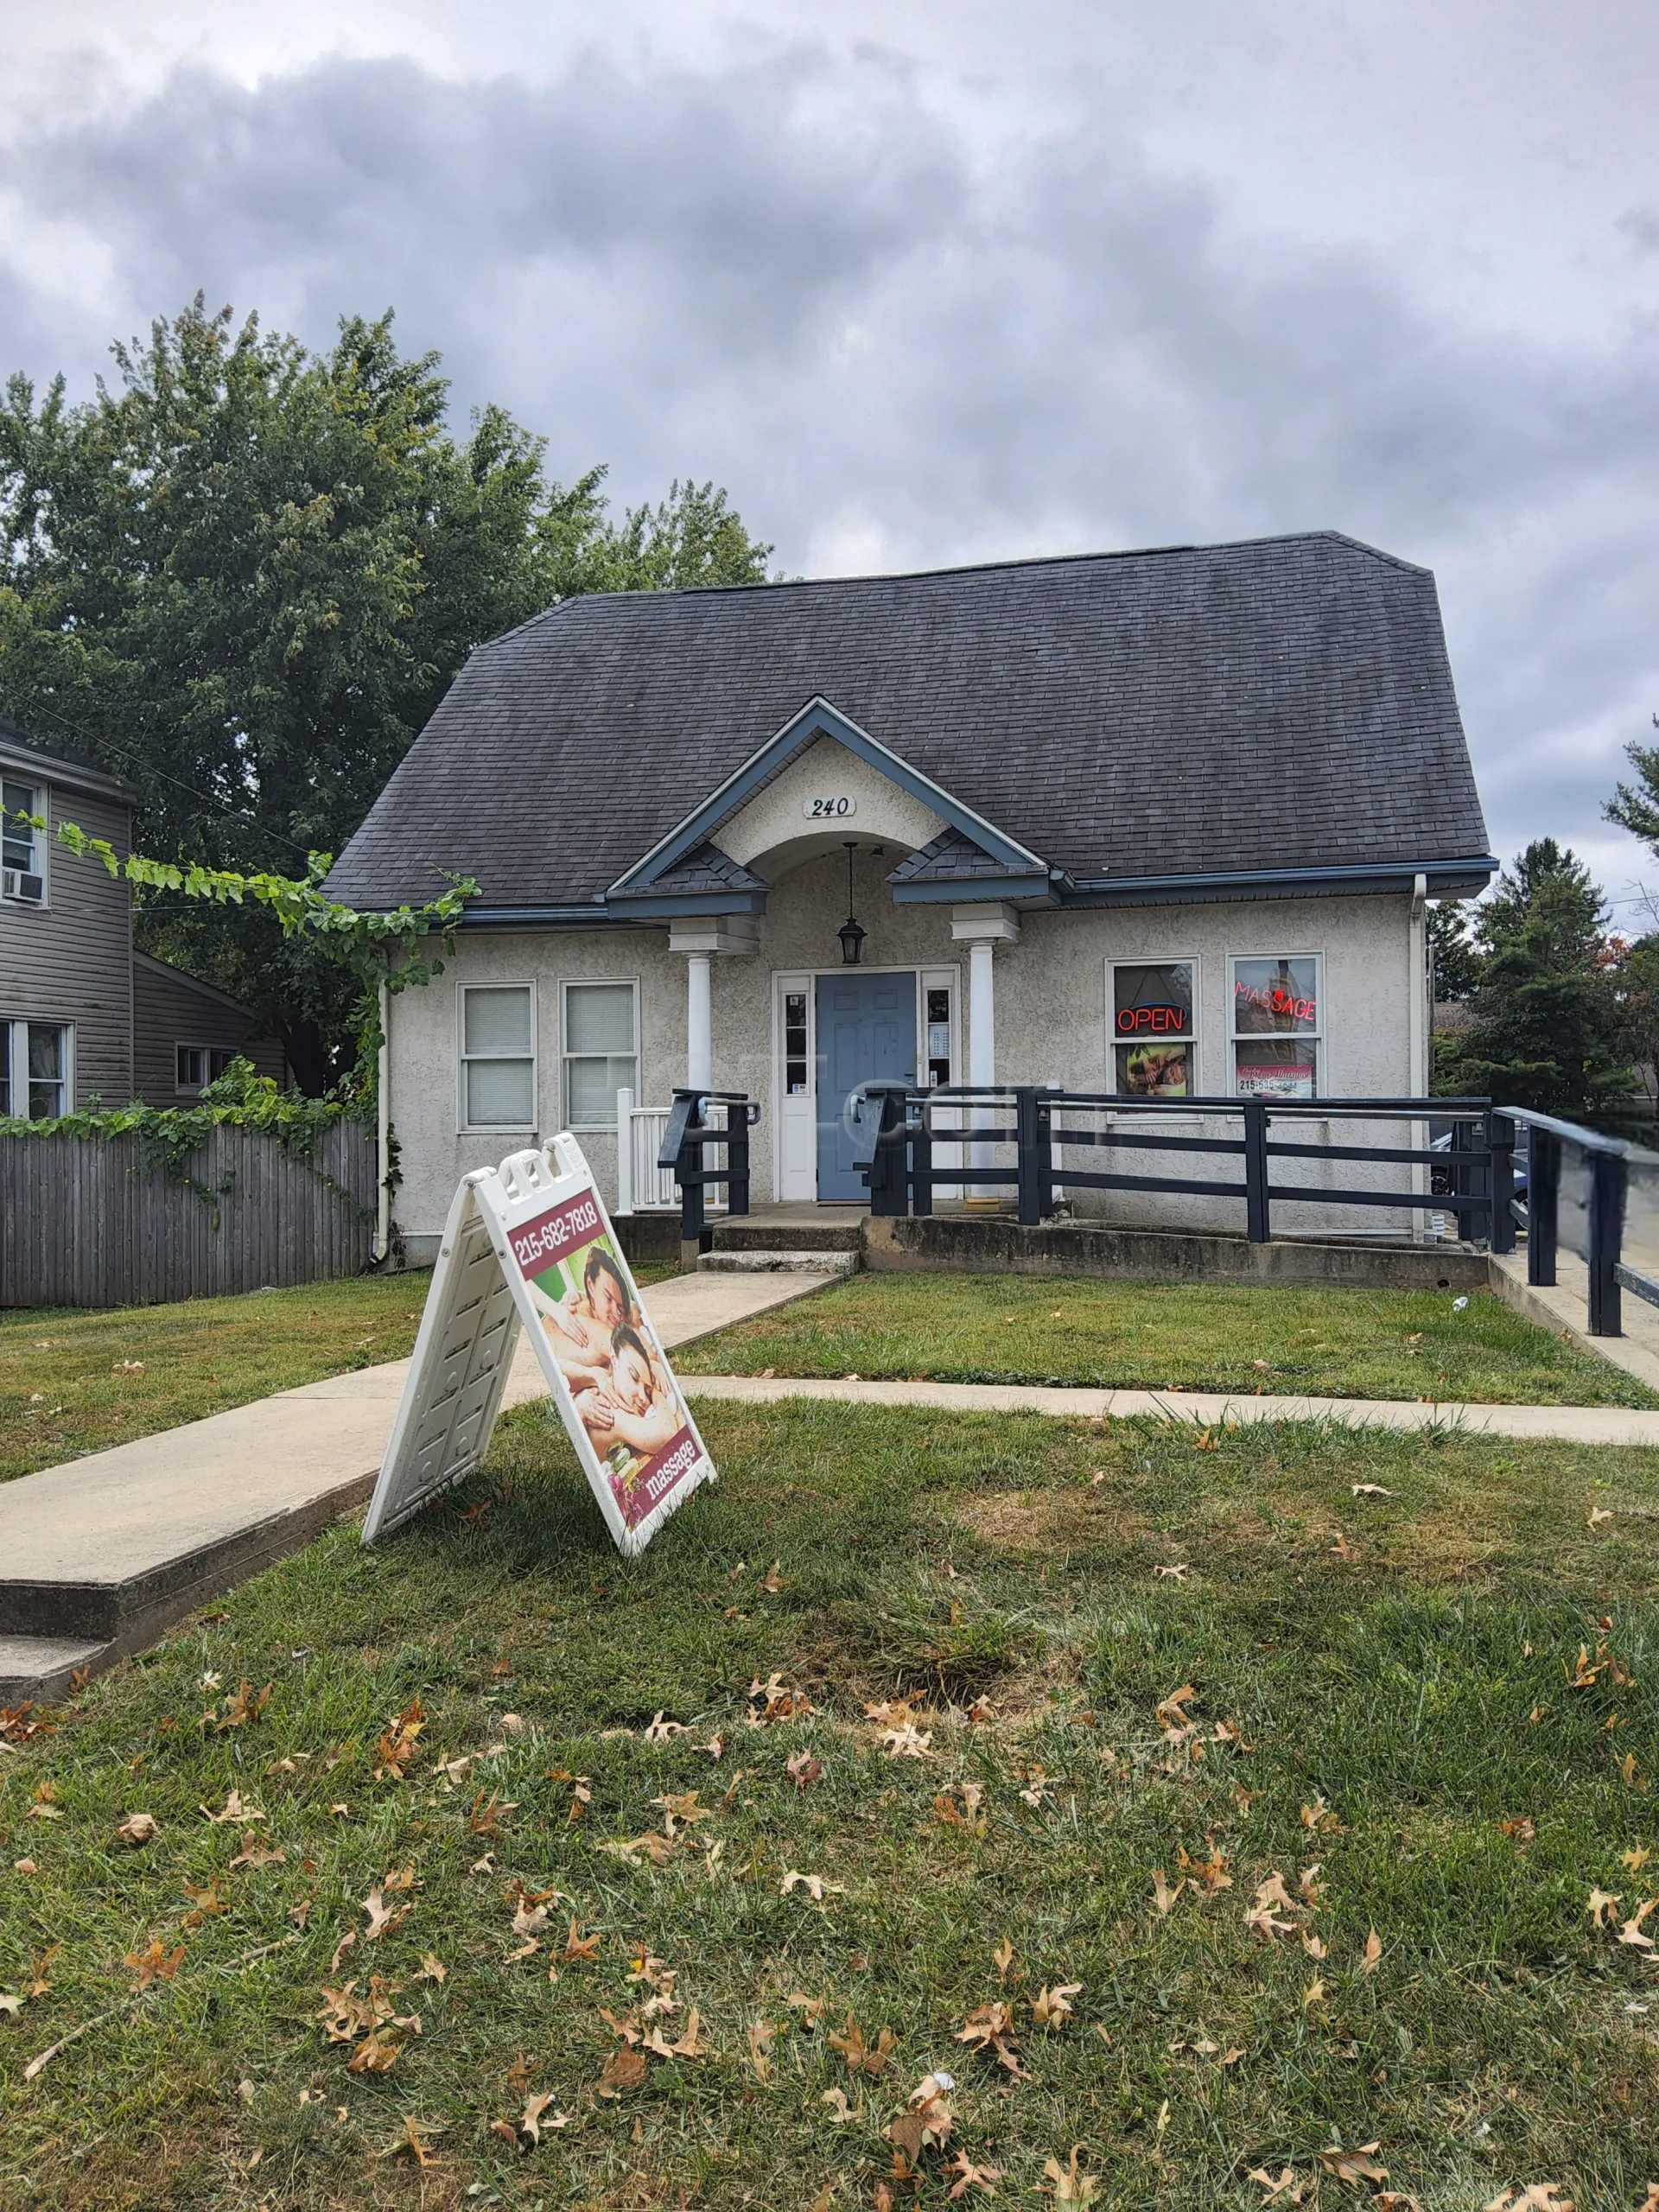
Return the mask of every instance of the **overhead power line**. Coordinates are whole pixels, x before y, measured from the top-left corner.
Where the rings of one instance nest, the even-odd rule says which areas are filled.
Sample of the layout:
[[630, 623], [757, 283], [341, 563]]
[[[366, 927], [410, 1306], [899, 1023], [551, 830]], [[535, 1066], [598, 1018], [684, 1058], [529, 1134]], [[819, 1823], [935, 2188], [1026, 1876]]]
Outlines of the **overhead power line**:
[[[98, 738], [50, 707], [39, 703], [30, 711], [46, 715], [90, 747], [95, 755], [100, 751], [110, 752], [137, 767], [142, 773], [168, 783], [175, 788], [237, 818], [250, 822], [251, 818], [219, 795], [208, 793], [155, 766], [128, 746], [107, 738]], [[291, 838], [261, 823], [253, 823], [259, 834], [308, 859], [308, 849]]]

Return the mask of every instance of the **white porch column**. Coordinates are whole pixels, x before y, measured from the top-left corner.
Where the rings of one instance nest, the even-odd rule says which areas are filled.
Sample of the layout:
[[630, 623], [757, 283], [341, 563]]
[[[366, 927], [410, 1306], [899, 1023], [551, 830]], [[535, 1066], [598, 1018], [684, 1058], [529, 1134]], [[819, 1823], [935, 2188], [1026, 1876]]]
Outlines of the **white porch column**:
[[712, 989], [713, 959], [716, 955], [752, 954], [758, 949], [758, 928], [754, 918], [747, 914], [690, 918], [670, 925], [670, 950], [687, 957], [687, 997], [685, 1087], [702, 1092], [715, 1086]]
[[[1001, 901], [994, 904], [952, 906], [952, 939], [969, 945], [968, 1046], [969, 1083], [975, 1087], [996, 1084], [994, 964], [995, 944], [1017, 942], [1020, 926], [1017, 911]], [[994, 1146], [982, 1141], [969, 1147], [969, 1164], [979, 1168], [993, 1165]], [[970, 1184], [964, 1202], [969, 1205], [995, 1206], [1001, 1203], [994, 1192]], [[970, 1128], [994, 1126], [994, 1109], [988, 1105], [975, 1105], [969, 1116]]]
[[973, 1085], [988, 1085], [995, 1082], [994, 962], [994, 941], [988, 938], [970, 941], [969, 988], [969, 1081]]
[[686, 1086], [704, 1092], [713, 1087], [712, 955], [705, 950], [690, 953], [687, 965], [687, 1046]]

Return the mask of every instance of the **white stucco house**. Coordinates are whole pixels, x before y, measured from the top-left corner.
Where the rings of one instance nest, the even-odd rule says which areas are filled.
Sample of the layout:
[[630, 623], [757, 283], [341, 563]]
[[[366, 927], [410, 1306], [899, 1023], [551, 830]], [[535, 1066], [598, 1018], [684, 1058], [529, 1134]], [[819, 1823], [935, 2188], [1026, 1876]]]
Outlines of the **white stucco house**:
[[618, 1092], [663, 1107], [677, 1084], [745, 1091], [762, 1104], [753, 1163], [756, 1201], [856, 1199], [841, 1106], [861, 1080], [1045, 1082], [1139, 1097], [1410, 1097], [1427, 1087], [1424, 899], [1476, 893], [1493, 874], [1430, 572], [1332, 532], [1228, 544], [1029, 561], [912, 575], [572, 600], [475, 652], [334, 869], [329, 890], [365, 907], [429, 898], [450, 872], [481, 885], [443, 976], [391, 1001], [388, 1091], [404, 1178], [397, 1209], [412, 1258], [430, 1255], [458, 1175], [554, 1129], [575, 1128], [614, 1198]]

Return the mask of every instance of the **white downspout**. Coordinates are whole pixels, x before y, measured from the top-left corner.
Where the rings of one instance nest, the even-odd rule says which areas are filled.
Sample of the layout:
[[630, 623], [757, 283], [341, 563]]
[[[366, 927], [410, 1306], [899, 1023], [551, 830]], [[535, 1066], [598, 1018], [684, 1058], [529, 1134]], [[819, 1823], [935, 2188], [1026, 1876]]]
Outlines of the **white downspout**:
[[[1427, 972], [1426, 912], [1427, 874], [1419, 872], [1414, 879], [1408, 926], [1408, 1092], [1413, 1098], [1427, 1096], [1428, 1084], [1427, 1046], [1428, 976]], [[1428, 1194], [1428, 1170], [1421, 1161], [1412, 1166], [1412, 1187], [1420, 1195]], [[1426, 1219], [1424, 1209], [1419, 1206], [1412, 1213], [1412, 1240], [1420, 1244], [1425, 1240]], [[1412, 1148], [1426, 1149], [1427, 1133], [1427, 1123], [1413, 1123]]]
[[390, 1061], [389, 1038], [390, 993], [384, 980], [378, 987], [379, 1041], [377, 1057], [377, 1141], [378, 1176], [377, 1224], [372, 1250], [376, 1264], [384, 1264], [390, 1250], [390, 1215], [391, 1196], [388, 1182], [389, 1165], [390, 1109], [389, 1089]]

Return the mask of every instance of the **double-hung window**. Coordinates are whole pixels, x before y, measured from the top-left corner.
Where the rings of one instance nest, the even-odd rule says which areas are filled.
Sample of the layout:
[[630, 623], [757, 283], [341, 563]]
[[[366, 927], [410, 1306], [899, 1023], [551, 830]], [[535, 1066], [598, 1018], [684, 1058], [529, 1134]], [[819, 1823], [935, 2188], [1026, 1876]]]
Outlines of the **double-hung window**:
[[1234, 957], [1230, 963], [1234, 1092], [1239, 1096], [1310, 1100], [1320, 1095], [1322, 1040], [1322, 962], [1319, 955]]
[[527, 983], [461, 986], [459, 990], [460, 1058], [460, 1117], [462, 1129], [511, 1129], [533, 1132], [536, 1127], [536, 1034], [534, 985]]
[[195, 1045], [179, 1044], [175, 1046], [175, 1092], [183, 1095], [199, 1094], [210, 1082], [215, 1082], [225, 1074], [238, 1056], [235, 1049]]
[[563, 1094], [565, 1127], [574, 1129], [615, 1127], [618, 1090], [626, 1088], [637, 1092], [639, 1009], [636, 982], [567, 982], [563, 987]]
[[1109, 967], [1109, 1017], [1111, 1024], [1113, 1087], [1118, 1095], [1132, 1097], [1176, 1098], [1194, 1096], [1198, 1090], [1196, 1029], [1198, 1000], [1197, 961], [1191, 958], [1158, 962], [1115, 963]]
[[69, 1111], [72, 1099], [72, 1033], [68, 1025], [19, 1020], [0, 1021], [0, 1114], [30, 1119], [54, 1118]]
[[31, 821], [43, 813], [43, 790], [8, 779], [0, 782], [0, 805], [3, 805], [3, 821], [0, 824], [0, 896], [13, 902], [43, 905], [46, 893], [43, 841]]

